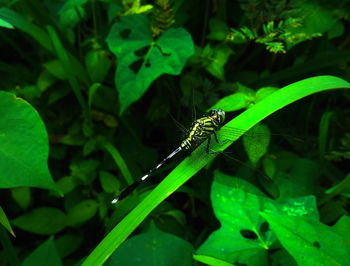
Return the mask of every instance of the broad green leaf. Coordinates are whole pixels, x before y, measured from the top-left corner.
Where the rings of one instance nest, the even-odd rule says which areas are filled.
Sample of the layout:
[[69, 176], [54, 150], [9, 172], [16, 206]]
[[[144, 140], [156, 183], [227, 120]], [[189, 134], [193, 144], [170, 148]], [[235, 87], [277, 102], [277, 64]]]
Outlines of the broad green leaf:
[[316, 183], [320, 175], [320, 171], [317, 163], [312, 161], [308, 159], [304, 159], [300, 158], [300, 159], [293, 160], [293, 164], [291, 170], [290, 168], [287, 174], [282, 172], [275, 176], [274, 181], [278, 186], [280, 191], [280, 200], [284, 200], [289, 198], [293, 198], [300, 197], [316, 193]]
[[52, 104], [58, 101], [64, 97], [70, 94], [71, 93], [71, 89], [67, 86], [64, 87], [54, 88], [50, 93], [48, 100], [48, 104]]
[[104, 117], [103, 121], [106, 126], [110, 128], [116, 128], [118, 125], [118, 121], [115, 116], [108, 114], [107, 113]]
[[195, 260], [202, 263], [206, 265], [215, 266], [233, 266], [233, 264], [229, 263], [226, 262], [213, 257], [201, 255], [195, 255], [193, 256]]
[[[151, 211], [175, 191], [216, 157], [217, 154], [205, 154], [205, 144], [200, 146], [188, 156], [149, 194], [112, 230], [94, 250], [83, 263], [83, 265], [102, 265], [103, 263], [137, 227], [147, 216]], [[248, 130], [256, 124], [268, 116], [293, 102], [319, 92], [342, 88], [350, 89], [350, 84], [342, 79], [332, 76], [318, 76], [299, 81], [282, 88], [264, 99], [253, 106], [227, 123], [223, 128], [227, 127]], [[237, 135], [228, 142], [220, 145], [220, 150], [224, 150], [240, 137]], [[217, 135], [220, 137], [220, 130]]]
[[302, 13], [303, 17], [303, 22], [302, 27], [288, 27], [287, 30], [292, 38], [287, 38], [287, 48], [290, 49], [294, 45], [301, 42], [311, 38], [315, 36], [320, 36], [324, 33], [330, 30], [335, 24], [337, 20], [332, 14], [331, 10], [326, 8], [317, 1], [296, 1], [296, 7], [300, 9]]
[[75, 235], [71, 234], [66, 234], [59, 237], [55, 240], [55, 245], [59, 254], [60, 258], [63, 258], [71, 254], [78, 249], [81, 244], [83, 240], [82, 236]]
[[315, 196], [305, 196], [307, 197], [291, 198], [285, 201], [280, 201], [280, 199], [278, 199], [279, 204], [273, 207], [278, 207], [275, 209], [268, 209], [267, 207], [266, 212], [273, 213], [277, 213], [282, 215], [297, 216], [307, 217], [308, 219], [312, 219], [316, 221], [319, 221], [320, 217], [319, 215]]
[[63, 80], [67, 79], [67, 74], [64, 69], [62, 63], [58, 60], [54, 60], [47, 62], [43, 64], [49, 73], [56, 77], [57, 78]]
[[275, 265], [292, 266], [297, 266], [297, 264], [293, 257], [284, 249], [279, 249], [270, 256], [271, 260], [271, 265]]
[[60, 11], [60, 12], [63, 11], [77, 7], [82, 5], [86, 3], [89, 0], [67, 0], [62, 7]]
[[220, 222], [221, 226], [217, 231], [213, 232], [205, 242], [197, 250], [196, 254], [202, 255], [211, 256], [229, 263], [243, 263], [249, 265], [267, 265], [267, 252], [266, 252], [275, 239], [271, 235], [261, 230], [264, 221], [259, 214], [265, 207], [266, 204], [273, 204], [273, 202], [265, 196], [256, 188], [247, 182], [215, 171], [215, 176], [211, 191], [211, 199], [214, 212]]
[[270, 159], [272, 158], [264, 157], [262, 160], [262, 164], [264, 171], [268, 177], [272, 179], [275, 175], [276, 171], [276, 166], [274, 160]]
[[265, 212], [260, 214], [268, 221], [271, 228], [276, 234], [281, 243], [294, 258], [299, 265], [350, 265], [350, 258], [348, 255], [350, 251], [343, 243], [343, 238], [347, 238], [350, 236], [348, 232], [346, 236], [335, 233], [331, 228], [314, 219], [311, 219], [300, 216], [286, 215], [278, 215]]
[[314, 32], [324, 33], [332, 28], [335, 24], [337, 20], [332, 14], [331, 10], [326, 8], [321, 4], [317, 1], [311, 1], [307, 2], [303, 1], [296, 1], [299, 2], [299, 8], [301, 8], [305, 16], [304, 23], [302, 29], [306, 34], [310, 34]]
[[254, 127], [248, 132], [250, 132], [249, 136], [245, 135], [243, 137], [243, 143], [245, 150], [247, 153], [249, 159], [253, 165], [254, 166], [256, 166], [261, 157], [264, 156], [267, 151], [270, 141], [270, 132], [269, 128], [265, 125], [260, 123]]
[[88, 1], [86, 0], [69, 0], [67, 1], [66, 1], [58, 12], [60, 19], [60, 23], [64, 26], [68, 28], [74, 28], [80, 21], [85, 15], [85, 11], [82, 6], [84, 4]]
[[100, 171], [99, 176], [101, 185], [104, 191], [108, 193], [113, 193], [117, 194], [119, 191], [120, 187], [120, 183], [118, 179], [113, 175], [105, 171]]
[[30, 188], [26, 187], [17, 187], [19, 188], [15, 188], [11, 189], [11, 193], [12, 197], [22, 209], [26, 210], [29, 206], [31, 201], [31, 192]]
[[89, 119], [84, 119], [84, 120], [81, 126], [82, 132], [85, 137], [92, 138], [93, 134], [94, 136], [93, 125], [91, 121], [89, 116]]
[[88, 160], [84, 160], [74, 163], [70, 164], [71, 176], [78, 179], [82, 181], [86, 184], [90, 184], [94, 181], [97, 176], [97, 172], [96, 170], [100, 163], [99, 161], [92, 159]]
[[306, 216], [317, 219], [317, 211], [316, 202], [314, 197], [308, 197], [290, 200], [288, 202], [280, 203], [275, 202], [267, 198], [258, 190], [250, 184], [245, 181], [216, 172], [211, 193], [212, 203], [215, 215], [219, 219], [221, 226], [217, 231], [213, 232], [197, 251], [197, 254], [210, 256], [224, 261], [230, 263], [241, 263], [249, 265], [267, 265], [266, 257], [267, 251], [273, 243], [275, 239], [271, 231], [264, 224], [264, 220], [259, 216], [259, 211], [263, 210], [267, 210], [272, 213], [282, 213], [292, 215]]
[[[76, 7], [63, 9], [59, 11], [60, 19], [60, 24], [61, 24], [65, 27], [72, 29], [85, 17], [85, 11], [83, 7], [79, 6]], [[72, 37], [74, 38], [74, 34]]]
[[110, 266], [114, 266], [121, 265], [125, 266], [138, 265], [141, 261], [143, 265], [164, 265], [168, 266], [172, 265], [176, 266], [181, 265], [193, 265], [192, 259], [193, 249], [190, 243], [174, 235], [162, 232], [153, 225], [147, 233], [140, 234], [133, 237], [126, 241], [112, 256], [110, 260]]
[[91, 219], [96, 213], [99, 207], [97, 202], [93, 200], [86, 200], [79, 203], [71, 209], [68, 211], [67, 218], [67, 225], [72, 226], [79, 226], [83, 223]]
[[225, 40], [228, 33], [229, 33], [229, 29], [226, 23], [225, 23], [221, 20], [215, 18], [211, 18], [213, 19], [210, 19], [209, 24], [210, 34], [206, 37], [213, 40], [221, 41]]
[[2, 27], [10, 29], [14, 29], [13, 25], [2, 19], [0, 19], [0, 27]]
[[84, 144], [83, 149], [83, 156], [85, 157], [91, 154], [96, 148], [97, 141], [95, 139], [91, 139], [89, 140]]
[[194, 52], [194, 46], [190, 35], [184, 28], [172, 28], [163, 33], [157, 40], [153, 40], [151, 30], [148, 19], [142, 15], [131, 15], [121, 17], [120, 21], [114, 24], [106, 41], [111, 51], [116, 55], [118, 64], [115, 76], [115, 84], [119, 94], [119, 100], [121, 105], [120, 112], [122, 113], [128, 106], [142, 97], [152, 82], [162, 74], [166, 74], [179, 75], [187, 60]]
[[10, 223], [4, 211], [0, 205], [0, 221], [1, 225], [5, 227], [7, 231], [11, 233], [14, 237], [15, 236], [14, 232], [11, 227]]
[[23, 261], [21, 265], [24, 266], [48, 266], [46, 265], [55, 266], [59, 266], [63, 265], [56, 248], [52, 238], [49, 238], [47, 241], [42, 244], [35, 250]]
[[65, 195], [74, 190], [77, 185], [75, 179], [71, 176], [66, 176], [61, 178], [60, 178], [56, 183], [57, 186], [62, 193], [64, 195]]
[[264, 219], [258, 214], [262, 211], [278, 214], [284, 214], [292, 216], [299, 216], [308, 217], [317, 221], [319, 217], [317, 212], [316, 201], [314, 197], [307, 197], [289, 200], [285, 202], [278, 203], [266, 197], [256, 188], [246, 181], [228, 176], [216, 171], [211, 193], [211, 199], [215, 215], [220, 222], [221, 226], [217, 231], [213, 232], [197, 251], [197, 254], [209, 256], [222, 260], [229, 263], [240, 263], [248, 265], [268, 265], [267, 260], [267, 252], [276, 239], [275, 237], [265, 224]]
[[19, 90], [14, 91], [17, 97], [25, 98], [26, 100], [30, 102], [41, 96], [41, 92], [38, 88], [37, 86], [33, 85], [29, 85], [25, 86], [18, 91]]
[[108, 14], [107, 12], [108, 19], [108, 23], [112, 23], [115, 18], [119, 16], [120, 16], [123, 11], [122, 3], [109, 3]]
[[221, 99], [214, 105], [213, 109], [221, 108], [222, 109], [226, 112], [230, 112], [239, 110], [248, 107], [250, 103], [251, 98], [247, 95], [243, 93], [238, 92], [225, 97]]
[[41, 207], [43, 208], [38, 208], [24, 214], [11, 221], [12, 224], [21, 229], [30, 232], [43, 235], [48, 235], [55, 234], [61, 231], [65, 228], [66, 224], [66, 216], [60, 209], [49, 207]]
[[248, 108], [254, 101], [255, 99], [254, 94], [255, 94], [254, 90], [251, 89], [239, 83], [237, 83], [237, 88], [238, 86], [237, 92], [236, 92], [221, 99], [213, 106], [209, 109], [222, 109], [226, 112], [231, 112], [239, 110], [244, 108]]
[[350, 251], [350, 239], [349, 235], [350, 229], [350, 218], [347, 216], [342, 216], [333, 227], [332, 225], [331, 229], [337, 234], [344, 237], [343, 238], [342, 244], [344, 244]]
[[218, 45], [212, 48], [209, 44], [204, 48], [202, 56], [206, 57], [207, 58], [209, 63], [205, 65], [205, 69], [211, 74], [215, 77], [221, 80], [225, 80], [225, 78], [224, 67], [230, 56], [233, 53], [231, 49], [226, 45]]
[[37, 111], [29, 104], [25, 101], [8, 92], [0, 91], [0, 183], [0, 188], [11, 188], [23, 186], [36, 187], [55, 190], [56, 188], [49, 171], [47, 163], [49, 149], [47, 132], [43, 123]]
[[[328, 198], [326, 197], [319, 201], [320, 211], [320, 215], [322, 218], [322, 222], [326, 224], [331, 224], [338, 220], [342, 215], [347, 213], [347, 212], [344, 208], [344, 202], [340, 199], [326, 199]], [[324, 199], [328, 200], [326, 201]]]
[[49, 71], [45, 70], [41, 72], [36, 84], [40, 92], [43, 92], [52, 85], [53, 85], [56, 80], [56, 79]]
[[339, 37], [343, 35], [345, 31], [345, 29], [343, 21], [339, 20], [337, 20], [335, 24], [333, 26], [327, 33], [328, 39], [331, 39]]
[[264, 87], [262, 88], [261, 88], [256, 92], [255, 97], [255, 101], [257, 102], [261, 100], [262, 100], [267, 97], [271, 94], [278, 90], [278, 88], [274, 87]]
[[106, 51], [100, 50], [91, 50], [86, 54], [85, 61], [86, 68], [91, 80], [94, 82], [103, 82], [111, 66], [111, 62]]

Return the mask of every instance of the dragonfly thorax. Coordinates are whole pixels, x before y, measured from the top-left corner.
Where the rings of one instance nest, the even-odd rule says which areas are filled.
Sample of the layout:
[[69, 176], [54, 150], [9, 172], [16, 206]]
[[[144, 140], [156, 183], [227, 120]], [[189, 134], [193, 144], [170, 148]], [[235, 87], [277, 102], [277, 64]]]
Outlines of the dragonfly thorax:
[[225, 113], [222, 109], [215, 110], [217, 109], [212, 109], [207, 116], [201, 118], [194, 121], [190, 130], [188, 136], [181, 144], [181, 148], [184, 150], [192, 150], [202, 143], [205, 140], [209, 138], [212, 134], [216, 132], [225, 120]]

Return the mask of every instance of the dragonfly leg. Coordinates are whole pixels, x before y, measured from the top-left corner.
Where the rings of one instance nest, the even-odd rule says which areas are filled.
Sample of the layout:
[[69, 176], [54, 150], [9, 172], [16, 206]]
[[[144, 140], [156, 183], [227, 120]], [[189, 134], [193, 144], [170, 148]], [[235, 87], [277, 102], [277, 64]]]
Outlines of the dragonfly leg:
[[[211, 136], [210, 137], [209, 135], [206, 149], [206, 153], [209, 154], [227, 153], [229, 153], [227, 154], [231, 153], [233, 152], [217, 151], [212, 151], [210, 150]], [[219, 141], [215, 132], [214, 130], [215, 141], [216, 139], [217, 143], [221, 144], [226, 142], [229, 140], [227, 140], [220, 142]]]
[[219, 144], [223, 144], [229, 141], [229, 139], [223, 140], [224, 141], [219, 141], [219, 140], [217, 136], [216, 131], [214, 131], [213, 134], [217, 143]]
[[209, 136], [208, 139], [206, 149], [206, 153], [209, 154], [211, 153], [210, 150], [211, 136]]
[[[216, 142], [219, 144], [224, 144], [230, 140], [228, 139], [226, 139], [222, 141], [219, 141], [218, 137], [217, 136], [216, 131], [213, 132]], [[227, 153], [232, 153], [230, 152], [224, 152]]]
[[220, 143], [217, 136], [215, 129], [213, 132], [215, 139], [218, 144]]

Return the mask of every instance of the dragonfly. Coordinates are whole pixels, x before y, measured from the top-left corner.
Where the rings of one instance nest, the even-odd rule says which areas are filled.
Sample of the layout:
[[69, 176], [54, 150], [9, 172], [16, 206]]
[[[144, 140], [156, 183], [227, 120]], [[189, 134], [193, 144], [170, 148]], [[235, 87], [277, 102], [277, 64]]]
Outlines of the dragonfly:
[[118, 196], [112, 200], [112, 204], [115, 204], [123, 199], [133, 192], [139, 185], [143, 182], [155, 171], [161, 167], [169, 160], [181, 151], [192, 151], [196, 148], [202, 143], [207, 140], [206, 152], [210, 154], [210, 149], [211, 137], [214, 136], [217, 143], [220, 143], [217, 136], [217, 132], [223, 124], [225, 120], [225, 112], [221, 109], [211, 109], [207, 115], [194, 121], [191, 128], [188, 132], [188, 136], [181, 142], [180, 146], [176, 149], [159, 163], [151, 169], [143, 176], [128, 187]]
[[[174, 120], [183, 131], [187, 133], [187, 137], [180, 143], [180, 146], [144, 175], [122, 191], [120, 195], [113, 199], [111, 203], [116, 204], [134, 191], [139, 185], [150, 177], [152, 173], [163, 166], [168, 161], [181, 151], [192, 151], [205, 141], [207, 141], [205, 151], [207, 154], [220, 153], [244, 165], [244, 163], [236, 158], [228, 155], [224, 152], [219, 152], [211, 150], [211, 140], [213, 136], [217, 144], [223, 144], [230, 140], [235, 140], [244, 133], [247, 138], [258, 138], [254, 141], [270, 141], [270, 135], [265, 133], [260, 133], [237, 128], [227, 127], [221, 129], [225, 120], [225, 112], [221, 109], [211, 109], [208, 113], [208, 115], [198, 119], [193, 122], [191, 127], [189, 130], [175, 120]], [[273, 134], [275, 135], [284, 136], [290, 139], [293, 138], [297, 141], [302, 141], [296, 138], [287, 135]], [[219, 141], [218, 134], [219, 132], [225, 138], [223, 141]], [[263, 174], [262, 175], [266, 181], [270, 179], [270, 178]]]

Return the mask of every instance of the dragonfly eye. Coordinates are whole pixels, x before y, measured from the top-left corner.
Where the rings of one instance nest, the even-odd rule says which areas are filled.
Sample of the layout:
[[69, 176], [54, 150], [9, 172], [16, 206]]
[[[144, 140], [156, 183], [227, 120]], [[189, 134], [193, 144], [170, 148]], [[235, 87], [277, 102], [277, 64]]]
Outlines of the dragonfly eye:
[[225, 120], [225, 113], [222, 109], [218, 109], [217, 112], [218, 118], [220, 123], [223, 123]]

